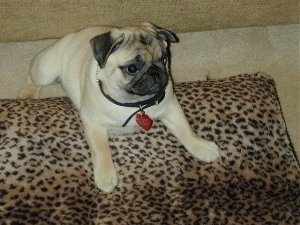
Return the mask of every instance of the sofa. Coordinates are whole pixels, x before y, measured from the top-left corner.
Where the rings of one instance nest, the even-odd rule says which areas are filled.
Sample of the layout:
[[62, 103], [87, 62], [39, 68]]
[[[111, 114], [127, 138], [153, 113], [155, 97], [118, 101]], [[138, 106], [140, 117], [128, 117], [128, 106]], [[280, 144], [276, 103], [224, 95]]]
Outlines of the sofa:
[[[0, 224], [300, 224], [300, 169], [299, 165], [300, 149], [300, 114], [299, 17], [299, 2], [291, 0], [245, 1], [149, 1], [79, 0], [61, 1], [57, 0], [23, 1], [1, 1], [0, 16], [0, 124]], [[175, 92], [193, 129], [199, 135], [218, 144], [222, 153], [221, 159], [212, 163], [200, 162], [187, 152], [169, 132], [160, 121], [156, 121], [150, 131], [110, 137], [110, 145], [120, 182], [114, 193], [109, 194], [103, 193], [94, 185], [89, 151], [78, 112], [57, 83], [42, 89], [41, 98], [32, 100], [18, 98], [26, 84], [31, 61], [38, 52], [66, 34], [90, 26], [102, 25], [115, 26], [136, 25], [148, 20], [177, 34], [180, 42], [171, 45], [171, 68]]]

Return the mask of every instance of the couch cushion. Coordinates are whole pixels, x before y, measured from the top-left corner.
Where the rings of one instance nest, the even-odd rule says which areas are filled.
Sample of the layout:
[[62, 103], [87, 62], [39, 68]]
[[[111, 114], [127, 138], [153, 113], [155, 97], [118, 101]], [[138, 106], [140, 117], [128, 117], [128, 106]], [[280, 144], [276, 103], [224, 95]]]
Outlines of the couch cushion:
[[0, 221], [9, 224], [238, 224], [296, 224], [299, 220], [299, 202], [300, 170], [284, 123], [274, 82], [269, 76], [260, 73], [235, 76], [227, 79], [175, 84], [175, 91], [194, 130], [201, 136], [218, 144], [224, 156], [218, 161], [211, 163], [204, 163], [194, 158], [160, 122], [156, 120], [151, 131], [110, 137], [109, 141], [115, 165], [119, 175], [119, 185], [112, 194], [106, 194], [96, 188], [93, 179], [90, 152], [84, 136], [82, 125], [78, 113], [67, 97], [32, 100], [0, 100]]

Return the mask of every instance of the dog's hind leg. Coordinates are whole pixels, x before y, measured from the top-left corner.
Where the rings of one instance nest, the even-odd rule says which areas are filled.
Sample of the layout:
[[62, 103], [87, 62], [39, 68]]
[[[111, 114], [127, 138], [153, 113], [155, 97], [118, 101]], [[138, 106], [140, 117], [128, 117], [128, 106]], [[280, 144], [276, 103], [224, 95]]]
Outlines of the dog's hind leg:
[[61, 75], [63, 67], [63, 57], [64, 49], [67, 44], [67, 43], [66, 39], [68, 36], [67, 37], [62, 39], [55, 43], [51, 46], [40, 52], [34, 59], [31, 65], [30, 74], [33, 83], [37, 86], [43, 86], [48, 85], [52, 83]]
[[66, 45], [67, 46], [68, 42], [74, 35], [69, 35], [61, 39], [49, 47], [40, 52], [34, 59], [32, 62], [30, 70], [30, 76], [27, 81], [27, 85], [25, 89], [21, 95], [21, 97], [26, 98], [39, 98], [40, 87], [44, 86], [49, 85], [59, 78], [63, 71], [63, 56]]
[[61, 69], [61, 63], [59, 62], [61, 57], [56, 53], [58, 50], [55, 43], [54, 45], [44, 50], [37, 55], [32, 62], [30, 69], [30, 75], [27, 80], [27, 83], [25, 89], [21, 90], [20, 97], [23, 98], [38, 98], [41, 87], [47, 85], [51, 84], [59, 76]]

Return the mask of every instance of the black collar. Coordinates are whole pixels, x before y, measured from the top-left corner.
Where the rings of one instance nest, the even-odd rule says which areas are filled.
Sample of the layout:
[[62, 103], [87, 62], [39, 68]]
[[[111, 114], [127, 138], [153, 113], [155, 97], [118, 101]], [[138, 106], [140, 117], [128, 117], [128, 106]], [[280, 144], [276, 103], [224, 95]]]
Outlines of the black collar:
[[98, 80], [98, 84], [101, 92], [104, 96], [107, 99], [113, 103], [120, 106], [127, 107], [140, 108], [130, 116], [129, 117], [124, 123], [121, 127], [125, 127], [127, 124], [135, 114], [139, 112], [143, 112], [143, 110], [150, 107], [154, 105], [157, 105], [164, 99], [165, 95], [165, 89], [164, 89], [160, 92], [159, 92], [152, 97], [148, 99], [141, 101], [130, 103], [122, 103], [117, 101], [104, 92], [102, 84], [100, 80]]

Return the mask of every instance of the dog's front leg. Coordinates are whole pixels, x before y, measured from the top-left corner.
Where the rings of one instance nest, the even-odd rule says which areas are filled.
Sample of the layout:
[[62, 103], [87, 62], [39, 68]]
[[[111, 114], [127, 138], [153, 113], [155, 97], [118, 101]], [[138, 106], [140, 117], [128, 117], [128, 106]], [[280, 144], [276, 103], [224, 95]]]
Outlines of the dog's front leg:
[[94, 171], [94, 179], [96, 184], [98, 188], [108, 193], [112, 192], [118, 183], [118, 179], [116, 171], [112, 160], [111, 153], [108, 142], [108, 132], [107, 128], [96, 125], [90, 121], [83, 119], [86, 137], [92, 154], [92, 159]]
[[173, 101], [167, 108], [166, 112], [161, 120], [167, 127], [178, 139], [184, 146], [187, 150], [201, 161], [210, 162], [215, 160], [219, 158], [220, 154], [219, 147], [214, 143], [201, 138], [195, 134], [192, 130], [178, 101], [174, 96]]

